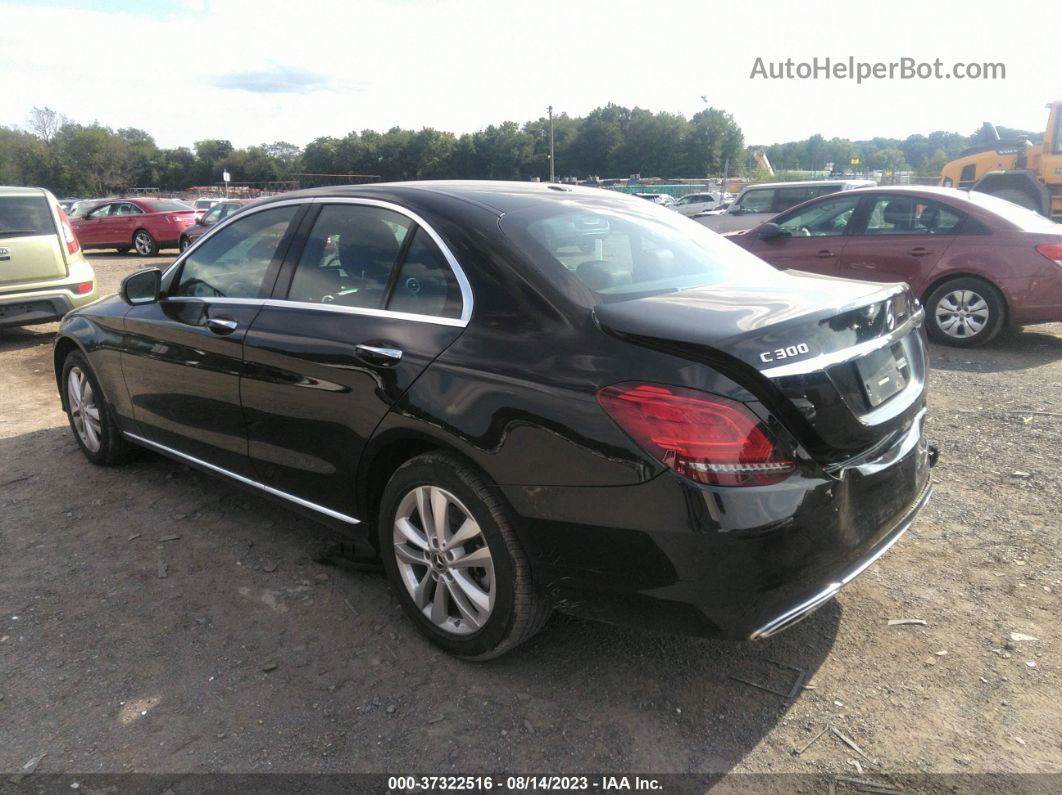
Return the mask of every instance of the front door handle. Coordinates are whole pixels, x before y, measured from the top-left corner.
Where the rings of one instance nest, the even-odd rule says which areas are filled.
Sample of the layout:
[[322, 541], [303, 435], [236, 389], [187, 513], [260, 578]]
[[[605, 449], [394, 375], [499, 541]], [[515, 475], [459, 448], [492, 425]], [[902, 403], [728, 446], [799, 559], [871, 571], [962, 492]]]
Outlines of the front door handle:
[[916, 247], [909, 250], [909, 255], [919, 257], [928, 255], [932, 253], [931, 251], [923, 247]]
[[362, 344], [356, 345], [356, 351], [360, 357], [370, 362], [380, 364], [392, 364], [400, 361], [403, 355], [403, 351], [399, 349], [395, 348]]
[[236, 330], [238, 326], [238, 321], [232, 319], [222, 318], [209, 318], [206, 323], [209, 329], [217, 334], [229, 334]]
[[831, 250], [827, 249], [823, 249], [818, 252], [818, 257], [824, 259], [828, 258], [832, 258], [836, 255]]

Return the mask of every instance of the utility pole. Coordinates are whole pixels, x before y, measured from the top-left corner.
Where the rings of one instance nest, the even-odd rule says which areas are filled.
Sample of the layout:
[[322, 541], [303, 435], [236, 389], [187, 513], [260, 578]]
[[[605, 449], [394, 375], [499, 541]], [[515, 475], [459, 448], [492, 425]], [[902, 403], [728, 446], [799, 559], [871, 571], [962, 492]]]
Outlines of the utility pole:
[[554, 147], [554, 129], [553, 122], [552, 105], [548, 106], [549, 122], [549, 183], [555, 182]]

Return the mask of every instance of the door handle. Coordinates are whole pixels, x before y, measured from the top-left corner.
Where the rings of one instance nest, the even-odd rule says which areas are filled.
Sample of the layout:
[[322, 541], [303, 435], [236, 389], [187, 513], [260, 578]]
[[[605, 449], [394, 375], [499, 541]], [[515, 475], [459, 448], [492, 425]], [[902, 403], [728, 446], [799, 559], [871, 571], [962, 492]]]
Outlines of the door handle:
[[818, 257], [823, 259], [830, 258], [834, 257], [835, 255], [831, 250], [827, 249], [823, 249], [818, 252]]
[[931, 251], [923, 247], [916, 247], [909, 250], [909, 255], [919, 257], [928, 255], [932, 253]]
[[217, 334], [229, 334], [236, 330], [238, 326], [238, 321], [225, 318], [208, 318], [206, 323], [209, 329]]
[[358, 344], [355, 349], [359, 356], [369, 362], [384, 365], [396, 363], [401, 360], [403, 354], [402, 350], [395, 348], [362, 344]]

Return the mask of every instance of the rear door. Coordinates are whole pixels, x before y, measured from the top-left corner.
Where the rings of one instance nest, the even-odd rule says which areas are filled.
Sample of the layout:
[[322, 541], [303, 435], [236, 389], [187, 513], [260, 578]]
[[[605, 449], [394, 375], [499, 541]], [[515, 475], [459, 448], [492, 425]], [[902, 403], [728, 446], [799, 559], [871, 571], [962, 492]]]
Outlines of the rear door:
[[141, 224], [144, 211], [131, 202], [119, 202], [113, 204], [111, 211], [105, 223], [101, 224], [99, 243], [117, 246], [126, 246], [131, 245], [134, 230]]
[[61, 241], [47, 197], [42, 193], [21, 195], [0, 195], [0, 288], [17, 283], [42, 281], [64, 277], [68, 274]]
[[125, 316], [126, 330], [122, 366], [141, 436], [147, 440], [237, 474], [245, 474], [249, 468], [246, 433], [240, 401], [240, 376], [243, 365], [243, 339], [274, 285], [301, 204], [268, 207], [235, 221], [188, 255], [168, 278], [160, 302], [132, 307]]
[[249, 450], [258, 481], [347, 516], [354, 510], [354, 484], [362, 450], [383, 416], [430, 362], [461, 334], [471, 312], [471, 297], [462, 273], [440, 239], [414, 216], [397, 207], [348, 201], [322, 202], [300, 252], [296, 244], [274, 295], [254, 321], [245, 340], [246, 371], [241, 389], [249, 440]]
[[849, 239], [846, 235], [860, 201], [859, 195], [841, 195], [820, 200], [775, 219], [786, 235], [768, 240], [759, 239], [742, 242], [748, 249], [779, 269], [793, 269], [828, 275], [839, 275], [839, 265]]
[[886, 282], [907, 282], [918, 295], [923, 285], [924, 278], [952, 243], [965, 219], [964, 215], [942, 203], [910, 195], [894, 194], [876, 194], [866, 198], [866, 203], [848, 236], [837, 274], [849, 278]]

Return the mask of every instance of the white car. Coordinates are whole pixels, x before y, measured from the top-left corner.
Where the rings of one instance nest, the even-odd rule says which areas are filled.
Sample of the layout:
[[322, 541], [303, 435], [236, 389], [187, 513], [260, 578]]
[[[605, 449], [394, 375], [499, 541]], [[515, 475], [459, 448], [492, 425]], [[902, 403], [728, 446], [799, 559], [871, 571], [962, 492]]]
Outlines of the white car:
[[672, 208], [684, 216], [690, 217], [702, 212], [718, 209], [722, 201], [722, 195], [717, 192], [706, 192], [689, 194], [680, 198]]

